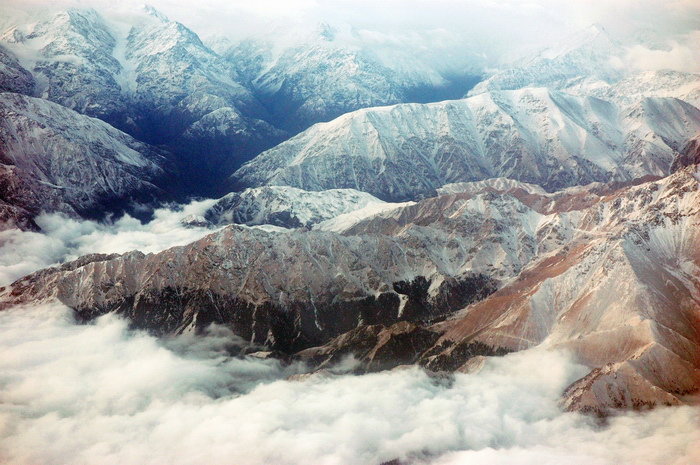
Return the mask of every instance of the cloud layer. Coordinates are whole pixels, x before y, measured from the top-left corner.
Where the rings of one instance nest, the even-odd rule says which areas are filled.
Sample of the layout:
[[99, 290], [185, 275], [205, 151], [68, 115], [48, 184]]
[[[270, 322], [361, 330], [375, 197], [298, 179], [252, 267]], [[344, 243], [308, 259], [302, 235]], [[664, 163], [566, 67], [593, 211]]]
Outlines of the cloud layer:
[[0, 286], [6, 285], [23, 276], [42, 268], [74, 259], [89, 253], [123, 253], [134, 250], [139, 250], [145, 253], [155, 253], [171, 247], [190, 243], [214, 231], [203, 228], [187, 228], [179, 222], [189, 214], [202, 215], [217, 200], [204, 200], [171, 209], [164, 208], [156, 210], [154, 218], [150, 223], [143, 224], [127, 214], [109, 225], [92, 221], [71, 219], [59, 214], [45, 214], [38, 217], [36, 221], [42, 229], [43, 233], [27, 232], [12, 230], [0, 231]]
[[700, 458], [700, 409], [691, 407], [661, 409], [645, 414], [628, 414], [611, 419], [605, 427], [577, 414], [561, 414], [556, 401], [564, 387], [585, 372], [564, 354], [539, 351], [520, 353], [491, 361], [479, 374], [434, 379], [415, 368], [363, 376], [312, 376], [296, 381], [285, 381], [290, 374], [301, 372], [301, 367], [284, 368], [275, 362], [227, 357], [225, 328], [216, 328], [210, 338], [188, 338], [164, 343], [139, 332], [130, 332], [124, 322], [113, 316], [102, 317], [91, 325], [75, 326], [68, 310], [56, 305], [33, 308], [20, 308], [0, 313], [0, 455], [1, 462], [12, 464], [242, 464], [376, 464], [398, 458], [412, 463], [457, 464], [528, 464], [559, 463], [588, 465], [629, 463], [691, 465]]

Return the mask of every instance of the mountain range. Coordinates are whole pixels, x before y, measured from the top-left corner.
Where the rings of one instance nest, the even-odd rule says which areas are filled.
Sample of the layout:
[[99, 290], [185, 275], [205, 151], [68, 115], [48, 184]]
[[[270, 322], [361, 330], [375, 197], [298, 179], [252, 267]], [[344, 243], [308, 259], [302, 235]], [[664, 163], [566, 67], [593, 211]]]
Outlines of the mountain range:
[[680, 403], [683, 394], [693, 391], [700, 380], [699, 292], [700, 272], [700, 197], [698, 166], [691, 166], [663, 179], [626, 187], [598, 186], [549, 194], [516, 186], [502, 190], [490, 184], [461, 186], [465, 189], [367, 216], [334, 232], [291, 229], [283, 232], [231, 226], [190, 245], [147, 255], [135, 251], [119, 256], [96, 255], [27, 276], [2, 291], [4, 306], [56, 298], [73, 309], [85, 321], [107, 312], [124, 314], [138, 326], [167, 335], [204, 327], [213, 322], [227, 324], [248, 341], [288, 353], [301, 351], [298, 356], [321, 366], [350, 353], [367, 362], [367, 370], [417, 362], [433, 370], [472, 370], [473, 356], [503, 353], [539, 346], [571, 349], [592, 371], [569, 389], [564, 400], [570, 409], [602, 411], [608, 408]]
[[[565, 409], [605, 414], [612, 409], [682, 404], [700, 388], [700, 74], [668, 70], [633, 71], [620, 66], [628, 49], [597, 25], [499, 69], [487, 68], [472, 89], [473, 70], [454, 78], [401, 50], [388, 54], [339, 39], [337, 30], [327, 24], [283, 48], [257, 37], [236, 42], [207, 40], [148, 6], [124, 19], [85, 9], [46, 12], [35, 16], [5, 14], [0, 31], [0, 217], [3, 229], [41, 230], [35, 220], [42, 212], [99, 220], [126, 213], [146, 219], [154, 207], [204, 196], [217, 199], [202, 215], [183, 218], [184, 226], [203, 229], [203, 239], [157, 253], [93, 254], [38, 271], [0, 288], [0, 308], [57, 300], [72, 308], [82, 323], [107, 313], [120, 314], [135, 326], [162, 336], [204, 332], [211, 323], [224, 324], [256, 350], [262, 347], [284, 361], [299, 360], [320, 371], [354, 355], [358, 374], [414, 363], [434, 372], [477, 372], [486, 358], [537, 347], [569, 350], [589, 372], [561, 394]], [[427, 104], [450, 91], [461, 95]]]

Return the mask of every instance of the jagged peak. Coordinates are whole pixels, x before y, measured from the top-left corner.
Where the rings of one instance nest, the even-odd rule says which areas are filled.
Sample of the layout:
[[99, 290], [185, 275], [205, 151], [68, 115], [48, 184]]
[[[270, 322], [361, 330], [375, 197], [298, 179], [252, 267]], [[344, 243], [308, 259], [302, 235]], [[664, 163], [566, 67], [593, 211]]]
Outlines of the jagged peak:
[[[145, 33], [147, 37], [147, 41], [142, 44], [148, 50], [149, 54], [156, 53], [156, 50], [160, 50], [164, 48], [169, 48], [177, 44], [188, 43], [192, 43], [199, 47], [205, 48], [212, 53], [196, 33], [181, 23], [169, 20], [164, 16], [161, 18], [156, 16], [156, 20], [142, 25], [143, 27], [134, 29], [131, 34], [137, 33], [136, 35]], [[159, 13], [154, 10], [156, 14]]]
[[34, 24], [31, 32], [26, 37], [31, 38], [37, 36], [46, 35], [47, 33], [61, 31], [78, 29], [85, 26], [104, 25], [104, 18], [95, 10], [91, 8], [77, 8], [73, 7], [58, 11], [54, 13], [43, 21]]

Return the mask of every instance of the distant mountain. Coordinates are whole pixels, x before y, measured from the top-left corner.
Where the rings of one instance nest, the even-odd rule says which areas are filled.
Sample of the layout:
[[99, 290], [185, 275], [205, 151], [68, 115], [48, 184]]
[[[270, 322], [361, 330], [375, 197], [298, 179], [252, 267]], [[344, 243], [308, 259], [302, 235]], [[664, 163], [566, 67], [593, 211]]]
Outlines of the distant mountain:
[[128, 211], [134, 202], [152, 203], [167, 197], [165, 189], [172, 188], [172, 178], [167, 174], [173, 170], [163, 152], [138, 141], [103, 122], [75, 112], [55, 103], [14, 93], [0, 93], [0, 178], [2, 211], [16, 222], [20, 212], [28, 219], [42, 212], [59, 212], [96, 218], [101, 218], [111, 212]]
[[221, 56], [205, 45], [194, 32], [149, 6], [128, 16], [106, 17], [91, 9], [72, 9], [17, 19], [0, 32], [0, 41], [22, 59], [18, 64], [30, 71], [40, 83], [31, 94], [56, 102], [81, 113], [99, 118], [145, 142], [170, 145], [191, 159], [201, 159], [206, 166], [224, 164], [223, 169], [234, 168], [261, 151], [274, 145], [289, 136], [274, 127], [296, 133], [319, 121], [328, 121], [346, 112], [362, 108], [424, 99], [434, 88], [436, 95], [446, 95], [446, 89], [473, 81], [457, 75], [448, 80], [429, 66], [403, 51], [375, 51], [336, 40], [331, 26], [325, 25], [304, 41], [294, 41], [283, 50], [263, 40], [248, 39], [231, 46], [214, 43]]
[[275, 115], [282, 126], [297, 130], [302, 130], [319, 121], [328, 121], [345, 113], [362, 108], [399, 103], [406, 100], [406, 89], [419, 83], [400, 82], [401, 76], [380, 63], [364, 52], [318, 45], [297, 47], [286, 51], [273, 66], [253, 82], [266, 100], [272, 102], [284, 102], [283, 106], [275, 105]]
[[[576, 33], [560, 43], [546, 47], [527, 57], [510, 64], [503, 70], [478, 83], [466, 96], [472, 96], [491, 91], [523, 89], [529, 87], [544, 87], [581, 96], [593, 96], [624, 106], [633, 104], [650, 97], [663, 98], [678, 98], [697, 107], [700, 103], [700, 74], [670, 70], [642, 71], [626, 68], [624, 64], [629, 48], [611, 37], [601, 26], [594, 25]], [[663, 49], [662, 43], [651, 35], [642, 33], [636, 39], [641, 40], [644, 46], [654, 50]]]
[[449, 183], [504, 177], [539, 185], [549, 191], [594, 182], [625, 181], [649, 175], [663, 176], [668, 174], [686, 143], [700, 132], [700, 110], [680, 100], [659, 98], [643, 100], [631, 106], [623, 107], [593, 97], [578, 97], [541, 88], [515, 91], [490, 92], [462, 100], [422, 105], [408, 104], [362, 110], [347, 114], [329, 123], [316, 125], [297, 136], [260, 155], [237, 171], [232, 177], [238, 186], [287, 185], [308, 190], [323, 190], [333, 188], [351, 188], [367, 192], [384, 200], [399, 201], [433, 195], [437, 188]]
[[591, 95], [623, 105], [633, 104], [647, 97], [664, 98], [677, 98], [700, 108], [700, 73], [688, 73], [668, 70], [633, 73], [609, 86], [596, 86], [592, 88], [581, 87], [578, 93]]
[[462, 86], [471, 86], [479, 81], [477, 77], [464, 75], [447, 78], [409, 52], [396, 49], [388, 50], [363, 46], [359, 39], [337, 38], [336, 32], [330, 25], [323, 23], [305, 39], [291, 38], [291, 44], [283, 47], [268, 40], [247, 39], [224, 49], [223, 55], [249, 83], [256, 94], [271, 112], [271, 123], [295, 134], [317, 122], [326, 122], [345, 113], [363, 108], [406, 102], [443, 100], [448, 96], [459, 97], [458, 89]]
[[603, 85], [617, 81], [624, 75], [624, 70], [613, 66], [613, 58], [621, 58], [625, 52], [623, 45], [612, 39], [600, 25], [593, 25], [574, 34], [560, 43], [549, 46], [511, 65], [476, 85], [467, 95], [471, 96], [490, 91], [513, 90], [529, 87], [547, 87], [551, 89], [563, 90], [582, 85]]
[[0, 33], [0, 39], [8, 49], [0, 55], [7, 64], [5, 81], [14, 86], [6, 89], [47, 99], [89, 116], [97, 117], [147, 143], [168, 146], [177, 156], [174, 160], [189, 177], [183, 180], [187, 194], [217, 196], [226, 192], [225, 177], [247, 160], [318, 121], [327, 121], [349, 111], [367, 107], [410, 101], [430, 94], [443, 95], [451, 85], [465, 85], [460, 76], [451, 82], [410, 54], [396, 50], [377, 52], [336, 40], [329, 25], [321, 28], [310, 39], [278, 51], [271, 43], [250, 39], [228, 47], [219, 44], [220, 55], [205, 45], [194, 32], [150, 7], [146, 7], [128, 17], [109, 18], [92, 9], [72, 9], [16, 19]]

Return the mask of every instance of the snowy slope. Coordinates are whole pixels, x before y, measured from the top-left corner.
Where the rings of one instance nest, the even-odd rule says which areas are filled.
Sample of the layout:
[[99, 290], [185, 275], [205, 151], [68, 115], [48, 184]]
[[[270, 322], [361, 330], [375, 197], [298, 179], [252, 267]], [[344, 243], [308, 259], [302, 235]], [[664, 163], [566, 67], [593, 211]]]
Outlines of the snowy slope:
[[122, 72], [122, 66], [112, 53], [117, 43], [106, 22], [96, 11], [89, 9], [81, 10], [71, 9], [50, 14], [44, 14], [36, 18], [31, 17], [2, 31], [2, 39], [7, 47], [21, 58], [21, 64], [35, 76], [36, 84], [35, 95], [52, 101], [84, 114], [102, 119], [113, 124], [123, 122], [127, 104], [116, 77]]
[[275, 62], [273, 66], [253, 82], [259, 92], [272, 102], [283, 102], [283, 106], [278, 107], [275, 115], [282, 125], [293, 130], [301, 130], [318, 121], [328, 121], [344, 113], [361, 108], [398, 103], [405, 99], [404, 88], [393, 80], [393, 72], [361, 52], [320, 45], [309, 45], [288, 50]]
[[540, 88], [486, 93], [463, 100], [422, 105], [408, 104], [362, 110], [344, 115], [329, 123], [316, 125], [299, 135], [258, 156], [235, 173], [232, 178], [242, 187], [269, 185], [287, 185], [308, 190], [323, 190], [333, 188], [351, 188], [367, 192], [385, 200], [405, 200], [434, 194], [436, 189], [446, 184], [504, 177], [539, 185], [549, 190], [598, 181], [625, 181], [649, 175], [666, 175], [685, 144], [700, 131], [700, 110], [677, 99], [647, 99], [632, 107], [622, 107], [593, 97], [580, 97]]
[[689, 73], [667, 70], [662, 71], [653, 71], [634, 73], [620, 80], [609, 86], [597, 86], [591, 89], [584, 87], [578, 89], [577, 93], [591, 95], [623, 105], [633, 104], [647, 97], [666, 98], [677, 98], [698, 107], [700, 106], [700, 74], [694, 73]]
[[287, 136], [258, 118], [267, 113], [250, 91], [239, 82], [240, 78], [229, 63], [205, 46], [196, 34], [181, 24], [170, 20], [149, 6], [129, 13], [106, 18], [92, 9], [73, 9], [20, 18], [0, 33], [2, 40], [9, 51], [21, 58], [19, 63], [32, 72], [36, 81], [35, 94], [87, 115], [99, 118], [143, 141], [156, 144], [166, 144], [181, 152], [186, 171], [201, 164], [204, 172], [198, 177], [199, 184], [212, 184], [213, 165], [224, 171], [231, 171], [254, 155]]
[[[124, 57], [134, 75], [126, 78], [135, 84], [133, 98], [141, 111], [146, 113], [141, 124], [152, 131], [154, 136], [171, 137], [210, 112], [220, 108], [231, 107], [246, 116], [261, 116], [265, 112], [248, 89], [236, 81], [237, 76], [226, 62], [204, 45], [196, 34], [179, 23], [171, 21], [153, 10], [147, 10], [151, 14], [130, 29], [126, 40]], [[165, 123], [157, 121], [164, 116], [170, 117], [169, 125], [175, 125], [175, 129], [169, 129]]]
[[592, 96], [624, 106], [634, 104], [645, 98], [679, 98], [697, 107], [700, 102], [700, 74], [670, 70], [640, 71], [625, 65], [625, 56], [630, 52], [630, 45], [639, 47], [641, 43], [653, 50], [663, 49], [663, 41], [640, 37], [627, 37], [628, 44], [624, 45], [611, 38], [601, 26], [593, 25], [562, 42], [545, 48], [524, 59], [507, 65], [505, 69], [477, 84], [467, 95], [471, 96], [490, 91], [522, 89], [528, 87], [544, 87], [582, 96]]
[[368, 194], [350, 189], [311, 192], [284, 186], [267, 186], [228, 194], [222, 198], [207, 211], [206, 218], [214, 224], [227, 224], [231, 223], [251, 225], [267, 224], [277, 226], [293, 228], [300, 227], [308, 227], [364, 208], [385, 206], [386, 203]]
[[162, 187], [166, 185], [166, 171], [170, 166], [160, 151], [137, 141], [103, 122], [77, 113], [57, 104], [12, 93], [1, 93], [0, 98], [0, 159], [2, 174], [2, 200], [36, 215], [41, 211], [54, 211], [100, 217], [111, 211], [126, 208], [131, 201], [151, 201], [164, 195]]
[[[272, 35], [262, 38], [250, 38], [228, 47], [222, 53], [247, 81], [271, 112], [271, 122], [295, 134], [315, 123], [328, 121], [345, 113], [362, 108], [413, 101], [421, 91], [430, 99], [431, 94], [437, 95], [452, 84], [423, 58], [419, 58], [413, 49], [406, 50], [399, 47], [382, 47], [362, 39], [356, 31], [338, 31], [327, 23], [320, 23], [314, 31], [297, 30], [289, 31], [289, 26], [278, 28]], [[464, 78], [461, 74], [452, 78]]]
[[583, 85], [588, 86], [604, 86], [623, 77], [623, 71], [612, 65], [613, 59], [623, 56], [625, 52], [624, 47], [609, 36], [607, 32], [599, 25], [593, 25], [588, 28], [575, 34], [559, 43], [547, 47], [499, 72], [476, 85], [467, 95], [471, 96], [490, 91], [513, 90], [528, 87], [547, 87], [553, 89], [566, 89]]

